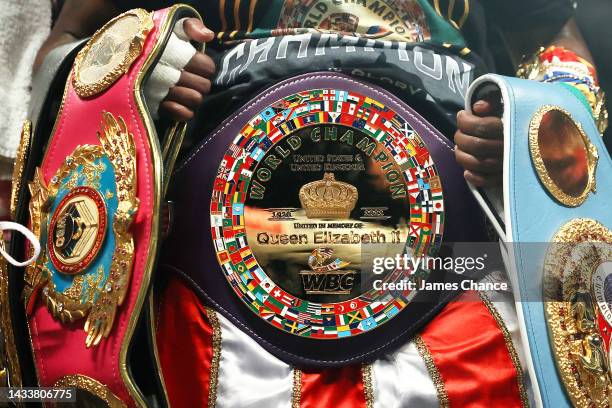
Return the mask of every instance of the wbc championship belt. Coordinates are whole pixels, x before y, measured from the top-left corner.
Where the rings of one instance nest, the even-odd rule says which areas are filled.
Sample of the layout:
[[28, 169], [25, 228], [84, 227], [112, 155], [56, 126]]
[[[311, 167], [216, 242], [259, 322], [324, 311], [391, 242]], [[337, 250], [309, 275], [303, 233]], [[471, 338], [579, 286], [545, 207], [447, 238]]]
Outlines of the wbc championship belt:
[[417, 291], [417, 283], [441, 278], [440, 272], [425, 268], [373, 270], [374, 258], [410, 254], [416, 257], [436, 254], [444, 239], [459, 242], [474, 239], [470, 234], [483, 233], [476, 209], [454, 158], [453, 145], [408, 105], [382, 89], [337, 73], [311, 73], [284, 80], [254, 97], [204, 139], [177, 168], [171, 194], [177, 212], [159, 264], [165, 273], [175, 273], [183, 277], [204, 302], [281, 360], [300, 366], [338, 366], [366, 361], [404, 343], [457, 293], [448, 290], [433, 300]]
[[[487, 211], [505, 243], [506, 261], [516, 300], [523, 343], [529, 355], [527, 366], [532, 378], [536, 400], [546, 407], [609, 407], [612, 396], [611, 347], [612, 321], [612, 162], [588, 108], [563, 86], [491, 75], [478, 78], [470, 88], [466, 100], [467, 108], [483, 92], [498, 91], [503, 102], [504, 150], [503, 210], [501, 216]], [[484, 203], [483, 191], [474, 189], [475, 196]]]
[[[44, 108], [37, 124], [25, 126], [15, 170], [14, 218], [31, 229], [40, 241], [43, 250], [37, 260], [22, 271], [16, 268], [8, 272], [12, 276], [23, 275], [23, 299], [33, 357], [36, 384], [27, 384], [28, 357], [22, 352], [23, 385], [77, 388], [77, 405], [91, 403], [114, 407], [150, 405], [153, 401], [144, 401], [156, 390], [142, 389], [136, 383], [130, 357], [138, 323], [146, 323], [144, 310], [161, 236], [163, 194], [185, 127], [178, 123], [168, 129], [164, 140], [158, 139], [158, 132], [144, 100], [142, 89], [163, 51], [176, 22], [183, 17], [199, 17], [193, 8], [181, 5], [155, 12], [135, 9], [119, 15], [94, 34], [77, 55], [66, 82], [62, 100], [52, 131], [44, 127]], [[23, 304], [15, 308], [12, 327], [18, 332]], [[19, 255], [24, 246], [17, 239], [11, 252]], [[155, 377], [156, 365], [152, 363], [146, 378]], [[14, 305], [19, 294], [9, 293], [9, 304]], [[146, 340], [138, 340], [140, 349], [146, 348]]]

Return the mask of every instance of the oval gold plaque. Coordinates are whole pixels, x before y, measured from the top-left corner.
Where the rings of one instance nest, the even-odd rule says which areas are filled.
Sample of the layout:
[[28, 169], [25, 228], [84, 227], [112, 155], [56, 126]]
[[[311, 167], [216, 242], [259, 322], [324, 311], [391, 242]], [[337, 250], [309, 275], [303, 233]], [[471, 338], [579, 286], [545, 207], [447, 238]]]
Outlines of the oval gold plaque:
[[118, 16], [110, 21], [93, 35], [86, 45], [77, 55], [74, 68], [73, 83], [76, 93], [81, 97], [89, 97], [100, 93], [108, 88], [126, 72], [141, 53], [147, 35], [153, 27], [153, 21], [150, 13], [142, 9], [134, 9]]
[[561, 108], [553, 106], [545, 106], [537, 112], [530, 124], [529, 146], [533, 162], [541, 182], [553, 197], [563, 204], [569, 206], [578, 206], [584, 202], [589, 192], [595, 191], [595, 170], [598, 157], [596, 148], [591, 144], [580, 124], [573, 119], [570, 114]]

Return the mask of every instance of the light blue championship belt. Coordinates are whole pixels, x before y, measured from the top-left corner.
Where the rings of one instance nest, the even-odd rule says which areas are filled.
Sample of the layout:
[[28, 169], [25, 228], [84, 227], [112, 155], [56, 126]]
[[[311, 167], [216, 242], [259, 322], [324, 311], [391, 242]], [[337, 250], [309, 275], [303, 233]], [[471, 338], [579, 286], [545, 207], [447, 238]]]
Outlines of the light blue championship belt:
[[531, 377], [536, 405], [547, 407], [608, 407], [612, 397], [612, 373], [610, 369], [610, 343], [612, 324], [612, 163], [589, 110], [564, 86], [487, 74], [473, 83], [466, 97], [467, 109], [485, 93], [496, 92], [502, 98], [504, 131], [503, 190], [496, 191], [471, 188], [502, 238], [505, 261], [513, 288], [527, 367]]

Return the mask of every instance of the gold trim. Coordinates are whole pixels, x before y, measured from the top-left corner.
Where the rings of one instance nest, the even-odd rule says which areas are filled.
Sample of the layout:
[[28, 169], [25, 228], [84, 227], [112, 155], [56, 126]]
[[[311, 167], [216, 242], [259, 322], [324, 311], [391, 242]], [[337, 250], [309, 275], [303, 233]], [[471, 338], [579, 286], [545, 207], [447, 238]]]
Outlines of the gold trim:
[[529, 407], [529, 402], [524, 382], [524, 374], [519, 357], [510, 334], [504, 322], [495, 306], [487, 296], [483, 293], [479, 291], [479, 295], [489, 312], [496, 322], [502, 334], [513, 365], [515, 369], [519, 390], [522, 407]]
[[372, 375], [372, 366], [369, 364], [363, 364], [362, 367], [362, 379], [364, 387], [364, 395], [366, 408], [373, 408], [374, 400], [374, 395]]
[[[98, 94], [107, 89], [124, 74], [128, 71], [131, 66], [141, 53], [147, 36], [154, 26], [152, 14], [143, 9], [134, 9], [121, 14], [107, 22], [104, 26], [94, 33], [83, 49], [80, 50], [75, 59], [72, 80], [75, 91], [82, 98], [93, 96]], [[80, 79], [80, 71], [81, 65], [86, 55], [90, 52], [92, 45], [100, 39], [112, 24], [128, 16], [135, 16], [139, 21], [138, 33], [132, 38], [127, 52], [122, 62], [107, 73], [95, 83], [87, 84], [82, 83]]]
[[[156, 253], [159, 242], [161, 195], [162, 191], [163, 163], [160, 144], [154, 124], [146, 106], [142, 92], [142, 85], [146, 74], [157, 60], [157, 56], [163, 51], [163, 41], [158, 41], [148, 56], [136, 78], [134, 86], [134, 95], [139, 114], [148, 132], [152, 159], [152, 167], [154, 171], [153, 200], [153, 215], [151, 228], [152, 234], [149, 246], [149, 254], [139, 290], [132, 314], [138, 315], [143, 306], [150, 284], [155, 258], [152, 254]], [[125, 333], [125, 337], [120, 350], [119, 361], [121, 377], [126, 385], [130, 394], [139, 406], [143, 407], [147, 406], [142, 395], [132, 380], [127, 368], [127, 356], [130, 343], [136, 328], [137, 319], [130, 319]], [[195, 17], [201, 19], [199, 13], [191, 7], [183, 4], [171, 6], [163, 25], [160, 29], [159, 39], [167, 37], [174, 28], [174, 17], [179, 10], [189, 11]], [[171, 169], [166, 169], [167, 174], [171, 174]]]
[[429, 374], [434, 384], [439, 404], [441, 408], [448, 408], [450, 405], [449, 398], [443, 380], [432, 356], [426, 344], [420, 335], [414, 337], [414, 342], [421, 357], [423, 359]]
[[462, 16], [459, 20], [458, 24], [459, 28], [462, 28], [466, 21], [469, 15], [470, 9], [470, 5], [469, 0], [464, 0], [464, 11]]
[[[601, 312], [594, 296], [592, 280], [593, 273], [602, 262], [612, 262], [612, 231], [597, 221], [585, 218], [578, 218], [570, 221], [561, 227], [553, 237], [544, 262], [544, 306], [551, 347], [559, 375], [565, 387], [568, 396], [574, 406], [579, 408], [608, 407], [612, 392], [612, 381], [610, 377], [609, 356], [602, 344], [597, 344], [591, 340], [602, 339], [596, 325]], [[595, 364], [584, 364], [589, 361]], [[603, 357], [599, 362], [597, 357]]]
[[[182, 144], [187, 130], [187, 122], [175, 122], [170, 128], [165, 139], [162, 154], [162, 158], [164, 165], [164, 169], [173, 169], [175, 165]], [[163, 190], [163, 195], [165, 196], [170, 183], [171, 177], [169, 177], [164, 181]]]
[[107, 386], [87, 376], [77, 374], [75, 375], [70, 375], [62, 377], [54, 383], [53, 387], [72, 387], [89, 392], [106, 402], [108, 408], [126, 408], [127, 406], [124, 402], [111, 392]]
[[[560, 203], [570, 207], [575, 207], [580, 205], [584, 202], [591, 191], [595, 193], [596, 187], [595, 171], [598, 159], [598, 153], [596, 148], [585, 133], [581, 124], [576, 121], [569, 112], [559, 106], [545, 105], [538, 110], [534, 115], [529, 126], [529, 147], [533, 164], [541, 182], [550, 194]], [[550, 177], [543, 161], [540, 151], [538, 141], [538, 135], [541, 122], [545, 114], [554, 110], [560, 112], [569, 117], [579, 131], [584, 143], [587, 154], [588, 168], [588, 179], [587, 184], [584, 190], [580, 195], [576, 197], [569, 195], [562, 191]]]
[[300, 408], [301, 403], [302, 383], [302, 370], [295, 368], [293, 370], [293, 376], [292, 397], [291, 395], [292, 401], [292, 408]]
[[208, 407], [213, 408], [216, 406], [217, 392], [218, 381], [221, 352], [221, 343], [222, 337], [221, 328], [218, 317], [215, 311], [205, 306], [205, 311], [213, 329], [212, 338], [212, 355], [210, 371]]
[[12, 185], [10, 207], [10, 215], [12, 220], [16, 220], [16, 214], [18, 202], [18, 197], [21, 186], [25, 165], [28, 155], [31, 140], [32, 122], [29, 120], [25, 120], [22, 127], [20, 142], [16, 155], [16, 158], [14, 164], [12, 176]]
[[443, 17], [441, 11], [440, 6], [440, 4], [439, 0], [434, 0], [434, 7], [437, 14], [441, 17]]
[[447, 12], [447, 19], [453, 23], [454, 23], [455, 26], [457, 26], [453, 19], [453, 14], [455, 6], [455, 0], [449, 0]]
[[157, 339], [158, 315], [156, 308], [155, 295], [155, 288], [153, 284], [151, 290], [148, 300], [149, 313], [151, 318], [149, 319], [151, 338], [156, 369], [159, 376], [163, 394], [164, 402], [161, 406], [171, 407], [161, 364], [158, 350]]
[[[4, 356], [0, 356], [0, 387], [19, 387], [22, 385], [21, 380], [21, 374], [19, 360], [14, 339], [14, 335], [9, 307], [8, 276], [7, 261], [0, 255], [0, 330], [1, 334], [0, 341], [4, 340], [3, 344], [0, 344], [0, 348], [4, 350]], [[0, 247], [4, 248], [4, 239], [2, 238], [3, 232], [0, 227]], [[5, 356], [7, 361], [3, 361]], [[3, 363], [7, 363], [5, 367]]]

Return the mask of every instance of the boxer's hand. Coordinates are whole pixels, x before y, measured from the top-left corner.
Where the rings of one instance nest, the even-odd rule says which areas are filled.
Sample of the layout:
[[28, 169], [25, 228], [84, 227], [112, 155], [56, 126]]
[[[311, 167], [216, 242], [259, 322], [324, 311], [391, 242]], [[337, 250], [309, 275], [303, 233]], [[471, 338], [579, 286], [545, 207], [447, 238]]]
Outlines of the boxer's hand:
[[473, 115], [463, 110], [457, 114], [457, 123], [458, 129], [455, 134], [455, 154], [457, 162], [465, 169], [464, 176], [466, 180], [479, 187], [490, 187], [500, 185], [502, 180], [503, 150], [503, 124], [499, 116], [500, 104], [493, 99], [489, 100], [482, 99], [475, 102], [472, 107]]
[[[195, 111], [202, 102], [205, 96], [210, 92], [211, 86], [211, 79], [215, 72], [215, 65], [212, 59], [202, 52], [197, 52], [184, 68], [182, 72], [178, 83], [169, 90], [168, 94], [162, 102], [159, 109], [160, 115], [170, 118], [177, 121], [186, 121], [193, 118]], [[194, 18], [190, 18], [184, 21], [184, 31], [191, 40], [202, 43], [210, 42], [214, 37], [214, 33], [205, 26], [199, 19]]]

